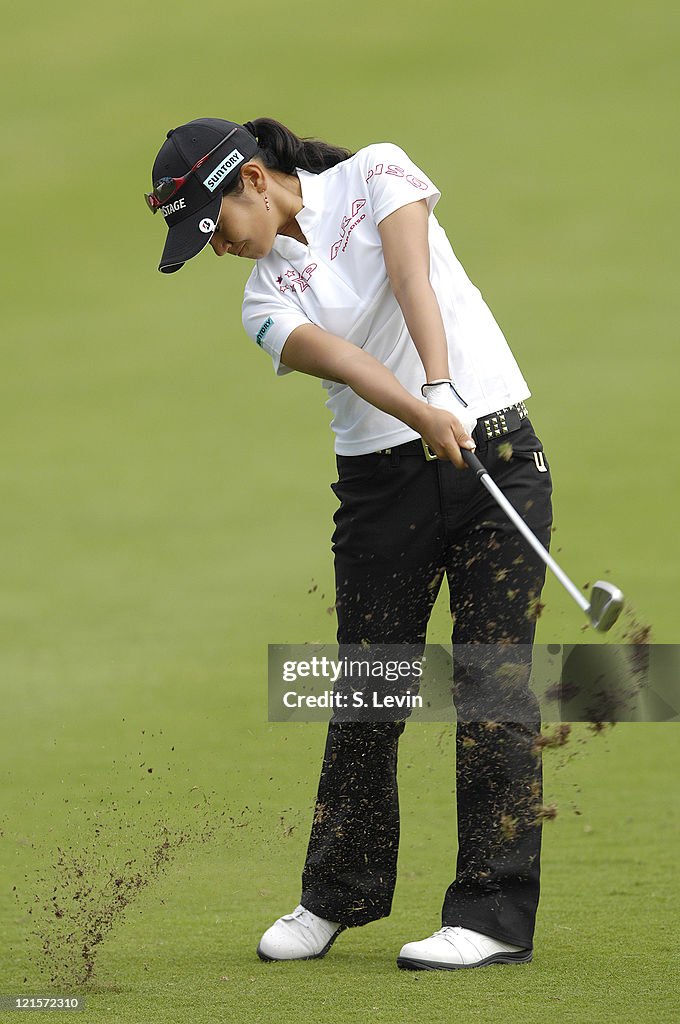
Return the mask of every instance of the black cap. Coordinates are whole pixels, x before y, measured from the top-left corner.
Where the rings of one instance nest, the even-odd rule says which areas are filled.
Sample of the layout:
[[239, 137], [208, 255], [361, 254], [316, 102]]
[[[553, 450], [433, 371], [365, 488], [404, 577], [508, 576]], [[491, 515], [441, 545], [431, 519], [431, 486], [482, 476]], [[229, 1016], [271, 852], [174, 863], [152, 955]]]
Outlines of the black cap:
[[[259, 149], [255, 137], [241, 125], [217, 118], [200, 118], [170, 131], [155, 160], [152, 171], [152, 187], [163, 177], [182, 177], [204, 156], [217, 146], [215, 152], [160, 209], [169, 230], [159, 266], [160, 272], [171, 273], [180, 269], [186, 261], [198, 254], [209, 242], [215, 230], [221, 204], [223, 190], [240, 172], [241, 166]], [[218, 144], [224, 139], [224, 146]]]

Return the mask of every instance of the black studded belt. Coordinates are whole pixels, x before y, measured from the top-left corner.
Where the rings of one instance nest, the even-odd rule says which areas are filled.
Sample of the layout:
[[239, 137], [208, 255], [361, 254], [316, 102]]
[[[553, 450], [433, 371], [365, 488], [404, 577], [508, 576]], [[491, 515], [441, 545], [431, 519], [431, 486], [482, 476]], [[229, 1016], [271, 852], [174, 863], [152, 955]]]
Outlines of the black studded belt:
[[491, 440], [505, 435], [519, 428], [522, 420], [528, 417], [528, 411], [523, 401], [498, 411], [478, 420], [477, 430], [481, 424], [487, 440]]

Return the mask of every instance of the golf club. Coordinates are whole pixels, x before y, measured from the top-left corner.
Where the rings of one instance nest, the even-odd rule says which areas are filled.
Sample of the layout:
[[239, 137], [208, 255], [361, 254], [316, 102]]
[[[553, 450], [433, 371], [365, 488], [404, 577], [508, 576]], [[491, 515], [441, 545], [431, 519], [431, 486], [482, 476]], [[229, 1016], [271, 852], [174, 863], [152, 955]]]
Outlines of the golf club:
[[556, 562], [526, 524], [517, 511], [490, 476], [486, 469], [474, 453], [461, 448], [461, 454], [468, 467], [474, 471], [481, 482], [522, 535], [549, 568], [587, 616], [592, 626], [600, 632], [607, 632], [618, 619], [624, 604], [624, 596], [620, 589], [610, 583], [600, 580], [594, 583], [591, 589], [590, 600], [586, 598]]

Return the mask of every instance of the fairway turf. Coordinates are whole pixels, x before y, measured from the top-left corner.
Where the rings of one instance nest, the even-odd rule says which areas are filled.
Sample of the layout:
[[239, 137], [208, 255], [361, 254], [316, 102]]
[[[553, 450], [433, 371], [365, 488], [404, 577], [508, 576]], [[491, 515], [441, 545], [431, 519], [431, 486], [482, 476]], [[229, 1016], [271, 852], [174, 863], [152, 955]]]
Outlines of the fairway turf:
[[[391, 918], [343, 934], [324, 961], [304, 964], [261, 964], [254, 951], [263, 928], [297, 901], [297, 877], [304, 853], [313, 787], [310, 782], [322, 743], [321, 728], [271, 726], [258, 758], [255, 741], [244, 744], [254, 763], [227, 773], [219, 724], [207, 725], [190, 713], [180, 731], [172, 707], [163, 712], [141, 706], [139, 724], [151, 715], [164, 731], [147, 742], [134, 728], [113, 727], [101, 744], [101, 765], [71, 778], [69, 809], [56, 781], [21, 814], [35, 848], [14, 838], [22, 874], [14, 867], [20, 898], [3, 900], [8, 938], [13, 940], [5, 991], [70, 991], [74, 988], [41, 984], [34, 942], [21, 944], [28, 927], [26, 911], [31, 905], [46, 935], [51, 917], [31, 902], [36, 878], [60, 881], [59, 871], [46, 871], [52, 842], [83, 850], [96, 848], [82, 825], [90, 813], [101, 823], [101, 843], [127, 849], [131, 836], [115, 837], [116, 814], [97, 812], [95, 794], [110, 796], [111, 783], [135, 785], [150, 813], [121, 797], [122, 815], [137, 824], [140, 853], [159, 811], [177, 828], [197, 821], [187, 791], [214, 802], [216, 837], [181, 848], [153, 886], [132, 903], [99, 951], [91, 984], [74, 989], [89, 1000], [88, 1019], [170, 1021], [218, 1019], [249, 1022], [296, 1019], [298, 1009], [308, 1020], [429, 1020], [456, 1008], [472, 1020], [542, 1020], [552, 1010], [571, 1020], [671, 1019], [677, 1013], [675, 923], [677, 904], [675, 853], [678, 836], [677, 802], [670, 786], [659, 785], [660, 763], [670, 781], [679, 768], [674, 725], [619, 725], [598, 736], [578, 725], [565, 747], [545, 753], [546, 799], [557, 804], [558, 817], [544, 826], [543, 891], [533, 963], [441, 976], [403, 974], [394, 963], [402, 943], [434, 931], [453, 862], [455, 827], [451, 806], [453, 749], [450, 729], [432, 724], [405, 732], [401, 760], [403, 827], [400, 877]], [[127, 749], [125, 735], [155, 763], [154, 789], [136, 765], [112, 768], [106, 755]], [[172, 733], [182, 731], [188, 748], [201, 751], [200, 763], [188, 771], [176, 767], [164, 775]], [[55, 838], [39, 833], [38, 822], [50, 804], [63, 812], [48, 814]], [[92, 738], [68, 745], [72, 756], [92, 749]], [[103, 880], [91, 859], [85, 881]], [[249, 808], [231, 800], [247, 789]], [[208, 788], [223, 776], [220, 799]], [[218, 814], [227, 805], [230, 819], [220, 827]], [[25, 971], [30, 982], [11, 985]], [[241, 722], [247, 736], [254, 722]], [[72, 962], [80, 970], [77, 947]]]
[[[209, 1], [199, 10], [65, 2], [55, 7], [7, 9], [0, 44], [7, 83], [1, 167], [3, 214], [2, 278], [0, 676], [4, 728], [0, 766], [0, 994], [78, 993], [88, 1000], [83, 1021], [380, 1022], [670, 1021], [678, 1017], [678, 724], [620, 724], [597, 735], [578, 725], [564, 748], [545, 751], [545, 800], [558, 814], [544, 825], [542, 895], [532, 964], [443, 974], [399, 973], [394, 962], [402, 944], [433, 932], [455, 864], [454, 761], [451, 728], [431, 723], [407, 729], [400, 750], [402, 833], [399, 880], [391, 918], [343, 934], [325, 960], [309, 964], [261, 964], [254, 952], [263, 929], [296, 904], [324, 739], [322, 726], [266, 723], [266, 644], [334, 640], [331, 546], [333, 443], [319, 382], [296, 375], [277, 381], [267, 357], [242, 334], [239, 303], [249, 264], [203, 254], [169, 279], [156, 271], [165, 229], [143, 206], [150, 166], [168, 128], [202, 114], [247, 120], [265, 114], [353, 149], [385, 139], [403, 146], [444, 192], [436, 212], [456, 252], [502, 326], [533, 392], [529, 408], [555, 477], [554, 555], [579, 586], [603, 577], [617, 583], [656, 642], [677, 642], [679, 563], [673, 516], [680, 496], [673, 411], [677, 402], [677, 91], [680, 14], [671, 2], [587, 4], [434, 3], [421, 12], [407, 4], [237, 8]], [[545, 643], [594, 639], [558, 583], [548, 580], [538, 639]], [[447, 643], [450, 625], [444, 593], [434, 611], [429, 641]], [[90, 894], [72, 899], [76, 865]]]

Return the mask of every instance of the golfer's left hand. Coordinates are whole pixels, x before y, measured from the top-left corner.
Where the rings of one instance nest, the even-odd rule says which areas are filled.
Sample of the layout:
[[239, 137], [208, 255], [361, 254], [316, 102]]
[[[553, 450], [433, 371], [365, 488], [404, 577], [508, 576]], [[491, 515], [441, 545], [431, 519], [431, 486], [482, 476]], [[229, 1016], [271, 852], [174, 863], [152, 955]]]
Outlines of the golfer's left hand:
[[471, 436], [477, 424], [476, 418], [471, 412], [467, 405], [462, 401], [451, 380], [443, 380], [423, 385], [421, 389], [423, 395], [429, 405], [451, 412], [461, 423]]

